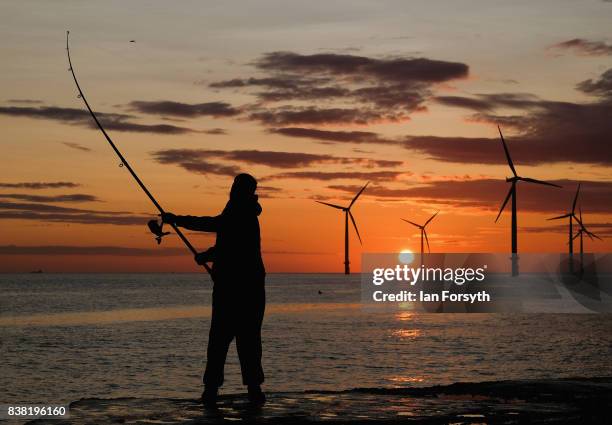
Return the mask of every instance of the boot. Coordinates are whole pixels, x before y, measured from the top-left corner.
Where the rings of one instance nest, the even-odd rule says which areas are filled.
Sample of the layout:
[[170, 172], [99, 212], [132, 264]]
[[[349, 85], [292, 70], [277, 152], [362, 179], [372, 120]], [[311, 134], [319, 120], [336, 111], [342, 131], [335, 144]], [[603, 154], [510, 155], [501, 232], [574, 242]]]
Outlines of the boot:
[[266, 401], [266, 397], [261, 388], [259, 385], [251, 385], [253, 386], [248, 386], [248, 398], [250, 403], [254, 405], [263, 405]]
[[214, 387], [206, 386], [201, 396], [203, 404], [206, 406], [212, 407], [216, 405], [216, 403], [218, 395], [218, 387]]

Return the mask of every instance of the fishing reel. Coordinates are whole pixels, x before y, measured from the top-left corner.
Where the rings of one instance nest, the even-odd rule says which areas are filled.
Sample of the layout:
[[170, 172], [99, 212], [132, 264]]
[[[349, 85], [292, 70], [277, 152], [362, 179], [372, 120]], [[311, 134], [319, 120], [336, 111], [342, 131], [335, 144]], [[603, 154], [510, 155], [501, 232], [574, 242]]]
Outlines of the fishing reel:
[[158, 245], [161, 244], [162, 240], [163, 237], [171, 233], [172, 232], [164, 232], [163, 229], [163, 222], [159, 223], [156, 219], [151, 219], [147, 224], [150, 231], [156, 236], [156, 240]]

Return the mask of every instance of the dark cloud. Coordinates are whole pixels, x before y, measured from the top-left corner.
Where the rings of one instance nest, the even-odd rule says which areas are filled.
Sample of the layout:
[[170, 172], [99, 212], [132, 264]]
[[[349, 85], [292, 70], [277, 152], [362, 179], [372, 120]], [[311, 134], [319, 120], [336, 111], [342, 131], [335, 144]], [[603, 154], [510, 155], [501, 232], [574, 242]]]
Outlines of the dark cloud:
[[[501, 125], [505, 131], [513, 159], [519, 164], [538, 164], [560, 162], [569, 162], [608, 165], [612, 162], [612, 151], [609, 147], [612, 142], [612, 103], [610, 95], [612, 86], [612, 70], [608, 70], [597, 80], [586, 80], [578, 85], [578, 89], [598, 97], [595, 101], [587, 103], [565, 102], [544, 100], [531, 95], [504, 93], [500, 94], [478, 95], [471, 97], [439, 97], [436, 101], [449, 105], [465, 108], [477, 112], [468, 118], [473, 121]], [[494, 139], [477, 139], [450, 137], [406, 137], [405, 146], [422, 152], [437, 160], [453, 162], [484, 163], [504, 163], [503, 152], [500, 144], [495, 148]], [[507, 129], [512, 129], [515, 133], [509, 133]]]
[[[397, 200], [415, 200], [430, 204], [443, 204], [455, 207], [476, 207], [494, 212], [498, 211], [509, 188], [509, 184], [500, 179], [476, 179], [468, 180], [434, 181], [425, 184], [399, 188], [390, 188], [372, 184], [368, 188], [368, 194], [382, 199]], [[519, 211], [527, 211], [553, 214], [565, 212], [570, 207], [578, 182], [570, 180], [557, 180], [552, 183], [563, 186], [561, 189], [538, 185], [520, 183], [516, 193]], [[580, 202], [585, 212], [594, 213], [612, 213], [612, 182], [582, 181]], [[328, 187], [350, 193], [360, 189], [358, 185], [334, 185]]]
[[[89, 112], [83, 109], [71, 108], [65, 108], [50, 106], [28, 107], [6, 106], [0, 106], [0, 114], [33, 118], [54, 120], [71, 123], [89, 122], [91, 119]], [[113, 113], [103, 113], [101, 112], [96, 114], [100, 119], [104, 119], [110, 121], [119, 121], [134, 118], [130, 115]]]
[[[155, 124], [151, 125], [147, 124], [140, 124], [124, 121], [102, 121], [104, 128], [108, 130], [113, 130], [126, 132], [149, 133], [169, 135], [177, 135], [195, 132], [196, 131], [188, 128], [165, 124]], [[96, 124], [91, 124], [88, 126], [92, 127]]]
[[220, 128], [212, 128], [214, 129], [205, 130], [204, 132], [205, 134], [214, 135], [227, 135], [228, 133], [226, 129]]
[[218, 82], [209, 84], [210, 88], [232, 88], [259, 87], [260, 91], [257, 92], [257, 96], [264, 101], [304, 100], [323, 99], [336, 98], [346, 96], [350, 93], [349, 89], [340, 87], [336, 85], [330, 85], [333, 81], [329, 78], [325, 78], [305, 77], [297, 75], [279, 75], [274, 77], [260, 78], [236, 79]]
[[92, 151], [91, 149], [85, 146], [81, 145], [77, 143], [71, 142], [63, 142], [64, 145], [73, 149], [81, 151], [88, 152]]
[[[247, 117], [269, 126], [316, 124], [364, 124], [390, 121], [394, 122], [408, 120], [410, 113], [425, 110], [424, 101], [431, 96], [432, 85], [465, 77], [469, 74], [467, 65], [460, 63], [434, 60], [423, 58], [373, 58], [346, 54], [328, 53], [305, 55], [289, 52], [273, 52], [263, 56], [253, 64], [257, 70], [266, 76], [222, 81], [209, 84], [213, 88], [230, 88], [241, 90], [253, 89], [261, 104], [251, 107]], [[282, 101], [282, 106], [273, 107], [268, 104]], [[287, 102], [301, 102], [288, 106]], [[320, 106], [320, 102], [325, 102], [326, 106]]]
[[[427, 157], [439, 161], [471, 164], [506, 165], [503, 148], [499, 138], [471, 138], [424, 136], [406, 137], [405, 144], [406, 148], [423, 154]], [[593, 163], [600, 163], [607, 158], [582, 152], [576, 147], [570, 152], [556, 152], [554, 147], [534, 145], [524, 137], [519, 139], [506, 135], [506, 140], [515, 165], [519, 174], [529, 174], [521, 169], [521, 165], [536, 165], [548, 163], [567, 161]], [[575, 151], [576, 155], [571, 156], [571, 152]]]
[[[4, 115], [49, 120], [92, 128], [96, 128], [96, 125], [87, 111], [82, 109], [47, 106], [32, 107], [0, 106], [0, 115]], [[165, 124], [142, 124], [133, 122], [134, 116], [125, 114], [96, 112], [96, 114], [100, 121], [107, 130], [113, 130], [127, 132], [152, 133], [161, 134], [183, 134], [195, 131], [188, 128]]]
[[264, 185], [258, 185], [257, 192], [260, 198], [271, 199], [285, 197], [280, 195], [286, 195], [284, 189], [272, 186]]
[[276, 102], [296, 100], [306, 101], [309, 100], [313, 101], [317, 100], [341, 98], [350, 95], [351, 91], [337, 86], [319, 87], [311, 83], [301, 85], [290, 89], [282, 89], [262, 91], [257, 94], [260, 99], [269, 102]]
[[[406, 138], [404, 144], [406, 148], [423, 154], [429, 158], [446, 162], [470, 163], [485, 164], [505, 164], [505, 159], [502, 145], [500, 139], [449, 137], [423, 136], [412, 136]], [[509, 137], [507, 139], [512, 156], [517, 167], [525, 163], [525, 155], [522, 155], [513, 138]], [[527, 155], [533, 161], [538, 157]]]
[[594, 95], [606, 98], [612, 98], [612, 67], [602, 74], [599, 79], [594, 80], [592, 79], [585, 80], [578, 84], [577, 88], [587, 94]]
[[384, 114], [378, 111], [371, 109], [341, 108], [294, 107], [282, 107], [280, 108], [274, 108], [252, 112], [249, 116], [250, 119], [258, 121], [265, 125], [272, 126], [299, 125], [357, 124], [361, 125], [386, 121], [398, 121], [406, 117], [401, 114], [392, 113]]
[[541, 108], [543, 103], [538, 97], [533, 95], [524, 93], [498, 93], [496, 94], [480, 94], [473, 97], [451, 96], [440, 96], [433, 98], [437, 102], [449, 106], [459, 107], [469, 109], [480, 112], [492, 111], [501, 108], [510, 108], [528, 110]]
[[523, 227], [519, 227], [519, 232], [536, 233], [561, 233], [568, 234], [568, 228], [566, 223], [564, 220], [563, 224], [560, 224], [552, 226], [537, 226], [533, 227], [529, 226]]
[[99, 201], [99, 199], [93, 195], [83, 194], [52, 195], [41, 195], [19, 194], [6, 194], [0, 193], [0, 198], [8, 199], [12, 199], [30, 202], [49, 202], [53, 203], [58, 202], [92, 202]]
[[236, 167], [228, 165], [212, 165], [211, 159], [238, 162], [253, 165], [262, 165], [275, 168], [294, 168], [305, 167], [316, 164], [331, 164], [356, 165], [368, 168], [377, 167], [397, 167], [402, 165], [403, 161], [387, 160], [380, 160], [356, 157], [338, 157], [327, 155], [296, 152], [250, 150], [237, 150], [229, 151], [194, 149], [169, 149], [153, 152], [152, 155], [156, 161], [165, 164], [176, 164], [188, 170], [205, 174], [233, 175], [240, 170]]
[[185, 254], [185, 248], [160, 247], [152, 249], [115, 246], [81, 246], [59, 245], [28, 246], [4, 245], [0, 247], [0, 255], [42, 255], [46, 256], [53, 255], [79, 255], [94, 256], [107, 255], [160, 257], [161, 256], [176, 256]]
[[76, 213], [48, 212], [20, 211], [1, 211], [0, 207], [0, 220], [28, 220], [37, 221], [43, 223], [59, 223], [82, 224], [98, 224], [121, 225], [133, 225], [144, 226], [152, 216], [123, 215], [102, 213], [98, 214], [90, 213]]
[[[567, 235], [568, 230], [567, 223], [558, 224], [558, 225], [542, 227], [522, 227], [518, 230], [532, 233], [559, 233]], [[584, 222], [584, 223], [588, 230], [600, 237], [612, 236], [612, 223], [592, 223]], [[589, 238], [585, 236], [587, 239]]]
[[334, 131], [309, 128], [295, 127], [285, 127], [283, 128], [273, 128], [267, 131], [274, 134], [279, 134], [285, 136], [299, 138], [307, 138], [322, 141], [328, 143], [334, 142], [339, 143], [372, 144], [398, 144], [399, 141], [385, 138], [373, 132], [357, 131]]
[[558, 43], [550, 46], [550, 49], [557, 49], [570, 50], [578, 55], [585, 56], [608, 56], [612, 55], [612, 44], [608, 44], [602, 41], [595, 41], [578, 38], [573, 39]]
[[492, 109], [491, 104], [485, 100], [478, 98], [471, 98], [460, 96], [439, 96], [435, 98], [437, 102], [447, 106], [458, 107], [480, 111], [488, 111]]
[[223, 117], [229, 117], [237, 115], [241, 112], [229, 104], [224, 102], [212, 102], [195, 104], [191, 104], [165, 100], [160, 101], [133, 101], [129, 103], [129, 107], [133, 110], [143, 113], [165, 116], [194, 117], [205, 116], [211, 116], [216, 118]]
[[44, 103], [40, 100], [32, 99], [11, 99], [7, 100], [8, 103], [19, 104], [40, 104]]
[[[431, 90], [425, 86], [409, 87], [401, 85], [388, 85], [384, 86], [376, 86], [359, 88], [354, 90], [351, 95], [355, 100], [364, 104], [373, 103], [376, 109], [383, 109], [385, 118], [392, 121], [409, 120], [408, 113], [425, 111], [428, 109], [423, 105], [427, 98], [431, 96]], [[402, 112], [394, 110], [400, 108]]]
[[81, 185], [76, 183], [70, 182], [19, 182], [17, 183], [0, 183], [0, 188], [7, 188], [30, 189], [36, 190], [43, 189], [68, 188], [75, 188]]
[[[506, 165], [503, 148], [499, 138], [471, 138], [424, 136], [414, 136], [405, 138], [404, 146], [408, 149], [416, 151], [438, 161], [464, 163]], [[513, 137], [506, 134], [506, 140], [517, 170], [521, 174], [521, 165], [537, 165], [541, 164], [566, 161], [588, 163], [599, 163], [606, 165], [611, 159], [609, 154], [601, 149], [595, 152], [583, 152], [578, 143], [561, 146], [567, 150], [559, 150], [560, 146], [551, 143], [547, 140], [524, 137]]]
[[57, 222], [83, 224], [101, 224], [124, 225], [144, 225], [152, 216], [144, 216], [122, 211], [100, 211], [60, 206], [41, 203], [25, 203], [5, 201], [0, 201], [0, 220], [6, 219], [29, 220], [38, 221], [44, 223]]
[[186, 170], [192, 172], [205, 175], [209, 174], [227, 176], [234, 176], [238, 174], [242, 171], [240, 168], [234, 166], [226, 165], [213, 164], [204, 160], [200, 160], [190, 161], [184, 161], [177, 164]]
[[[289, 75], [281, 75], [275, 77], [261, 78], [235, 79], [211, 83], [208, 87], [215, 88], [238, 88], [252, 86], [260, 86], [279, 89], [293, 89], [309, 82], [309, 80], [299, 76]], [[329, 82], [329, 79], [318, 79], [317, 82], [321, 83], [325, 83]]]
[[291, 168], [307, 166], [313, 163], [322, 162], [326, 160], [326, 156], [303, 153], [272, 151], [248, 150], [237, 150], [235, 151], [217, 151], [204, 153], [207, 155], [211, 155], [221, 158], [257, 165], [265, 165], [270, 167], [283, 168]]
[[[432, 99], [441, 104], [463, 108], [474, 113], [466, 118], [473, 122], [501, 125], [508, 139], [513, 157], [517, 163], [531, 165], [560, 162], [568, 162], [607, 165], [612, 163], [612, 150], [608, 149], [612, 141], [612, 70], [605, 72], [600, 78], [583, 81], [576, 88], [597, 97], [594, 101], [586, 103], [551, 101], [526, 93], [497, 93], [468, 96], [433, 96], [431, 84], [463, 77], [468, 73], [467, 65], [423, 59], [378, 59], [359, 56], [336, 54], [303, 55], [287, 52], [278, 52], [265, 55], [253, 64], [266, 76], [212, 83], [212, 87], [257, 88], [261, 103], [250, 107], [246, 113], [249, 118], [271, 128], [271, 133], [297, 138], [308, 138], [328, 143], [383, 144], [402, 146], [439, 161], [465, 163], [504, 164], [503, 152], [494, 127], [489, 138], [410, 136], [389, 138], [369, 131], [335, 131], [315, 127], [333, 125], [364, 125], [383, 122], [400, 122], [408, 118], [411, 112], [422, 110], [427, 99]], [[327, 89], [341, 87], [344, 91], [329, 90], [329, 96], [320, 96], [316, 104], [307, 98], [314, 88]], [[435, 68], [435, 72], [424, 75], [421, 70]], [[268, 104], [282, 99], [285, 103], [278, 105]]]
[[164, 164], [177, 165], [188, 171], [199, 174], [207, 175], [208, 174], [226, 176], [234, 176], [241, 172], [237, 166], [214, 163], [210, 161], [204, 150], [188, 149], [170, 149], [168, 150], [163, 150], [152, 153], [153, 158], [159, 163]]
[[328, 181], [344, 179], [349, 180], [353, 180], [376, 181], [380, 182], [387, 181], [393, 181], [404, 175], [409, 176], [411, 172], [387, 171], [356, 172], [346, 171], [332, 171], [328, 172], [324, 171], [298, 171], [296, 172], [290, 172], [275, 174], [267, 177], [263, 180], [288, 179], [317, 180], [322, 181]]
[[119, 211], [120, 212], [112, 211], [97, 211], [68, 207], [38, 203], [23, 203], [7, 201], [0, 201], [0, 210], [18, 210], [40, 212], [54, 212], [77, 213], [111, 214], [117, 215], [130, 214], [129, 212]]
[[[543, 100], [530, 94], [498, 94], [480, 95], [473, 97], [439, 97], [435, 100], [448, 105], [460, 107], [479, 112], [470, 116], [470, 120], [502, 125], [514, 161], [520, 169], [520, 164], [531, 165], [559, 162], [570, 162], [609, 165], [612, 161], [612, 151], [609, 147], [612, 142], [612, 102], [605, 99], [590, 103], [555, 102]], [[505, 164], [503, 149], [495, 127], [491, 128], [492, 138], [439, 137], [435, 136], [410, 136], [389, 138], [373, 132], [320, 130], [315, 128], [285, 127], [270, 129], [270, 133], [299, 138], [308, 138], [329, 143], [382, 144], [402, 146], [407, 149], [419, 152], [432, 159], [447, 162], [491, 164]], [[608, 71], [596, 82], [589, 81], [580, 83], [584, 90], [603, 95], [612, 85], [612, 71]], [[517, 115], [497, 115], [495, 111], [508, 108], [518, 111]]]
[[554, 102], [550, 102], [541, 110], [527, 115], [510, 117], [490, 114], [477, 115], [473, 118], [490, 123], [499, 123], [503, 126], [515, 128], [520, 133], [516, 136], [510, 138], [512, 156], [524, 163], [537, 164], [559, 162], [587, 163], [605, 165], [612, 163], [612, 151], [609, 147], [612, 142], [612, 122], [609, 118], [612, 114], [612, 103], [573, 104]]
[[326, 75], [354, 80], [390, 81], [395, 83], [434, 82], [442, 82], [454, 79], [467, 77], [468, 71], [468, 66], [462, 63], [433, 60], [424, 58], [398, 58], [378, 59], [362, 56], [343, 54], [326, 53], [309, 55], [302, 55], [291, 52], [272, 52], [265, 55], [255, 63], [257, 67], [264, 70], [287, 72], [302, 74], [313, 74]]

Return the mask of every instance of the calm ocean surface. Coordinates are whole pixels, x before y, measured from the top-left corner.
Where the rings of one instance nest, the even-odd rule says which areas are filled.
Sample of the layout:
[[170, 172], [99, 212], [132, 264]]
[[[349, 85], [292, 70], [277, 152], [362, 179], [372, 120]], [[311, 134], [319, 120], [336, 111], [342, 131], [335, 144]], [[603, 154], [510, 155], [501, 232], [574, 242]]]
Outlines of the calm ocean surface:
[[[359, 387], [425, 386], [463, 381], [612, 375], [612, 314], [569, 315], [417, 314], [406, 312], [368, 312], [361, 308], [359, 276], [311, 274], [270, 274], [267, 279], [268, 306], [263, 330], [265, 385], [266, 391], [338, 390]], [[200, 392], [210, 314], [211, 286], [207, 276], [200, 274], [0, 274], [0, 403], [65, 403], [85, 397], [198, 397]], [[229, 355], [223, 392], [242, 391], [238, 361], [233, 343]]]

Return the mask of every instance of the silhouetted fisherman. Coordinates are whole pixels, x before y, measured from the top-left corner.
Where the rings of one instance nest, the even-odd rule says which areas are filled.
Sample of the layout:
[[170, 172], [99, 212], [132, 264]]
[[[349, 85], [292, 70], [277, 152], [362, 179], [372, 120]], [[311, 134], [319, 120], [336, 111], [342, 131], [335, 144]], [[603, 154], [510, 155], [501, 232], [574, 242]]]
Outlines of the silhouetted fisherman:
[[214, 217], [177, 216], [170, 213], [163, 214], [162, 220], [194, 231], [213, 232], [217, 233], [215, 246], [195, 256], [197, 264], [213, 261], [211, 276], [214, 283], [212, 317], [208, 343], [206, 368], [203, 379], [205, 388], [202, 397], [205, 404], [210, 405], [215, 404], [219, 387], [224, 383], [224, 366], [229, 345], [235, 336], [241, 368], [243, 384], [248, 386], [249, 401], [260, 405], [266, 401], [260, 386], [265, 379], [261, 363], [262, 350], [261, 343], [261, 328], [265, 307], [265, 270], [261, 256], [260, 239], [260, 230], [258, 218], [262, 211], [256, 194], [257, 182], [250, 174], [239, 174], [234, 180], [230, 193], [230, 198], [221, 214]]

